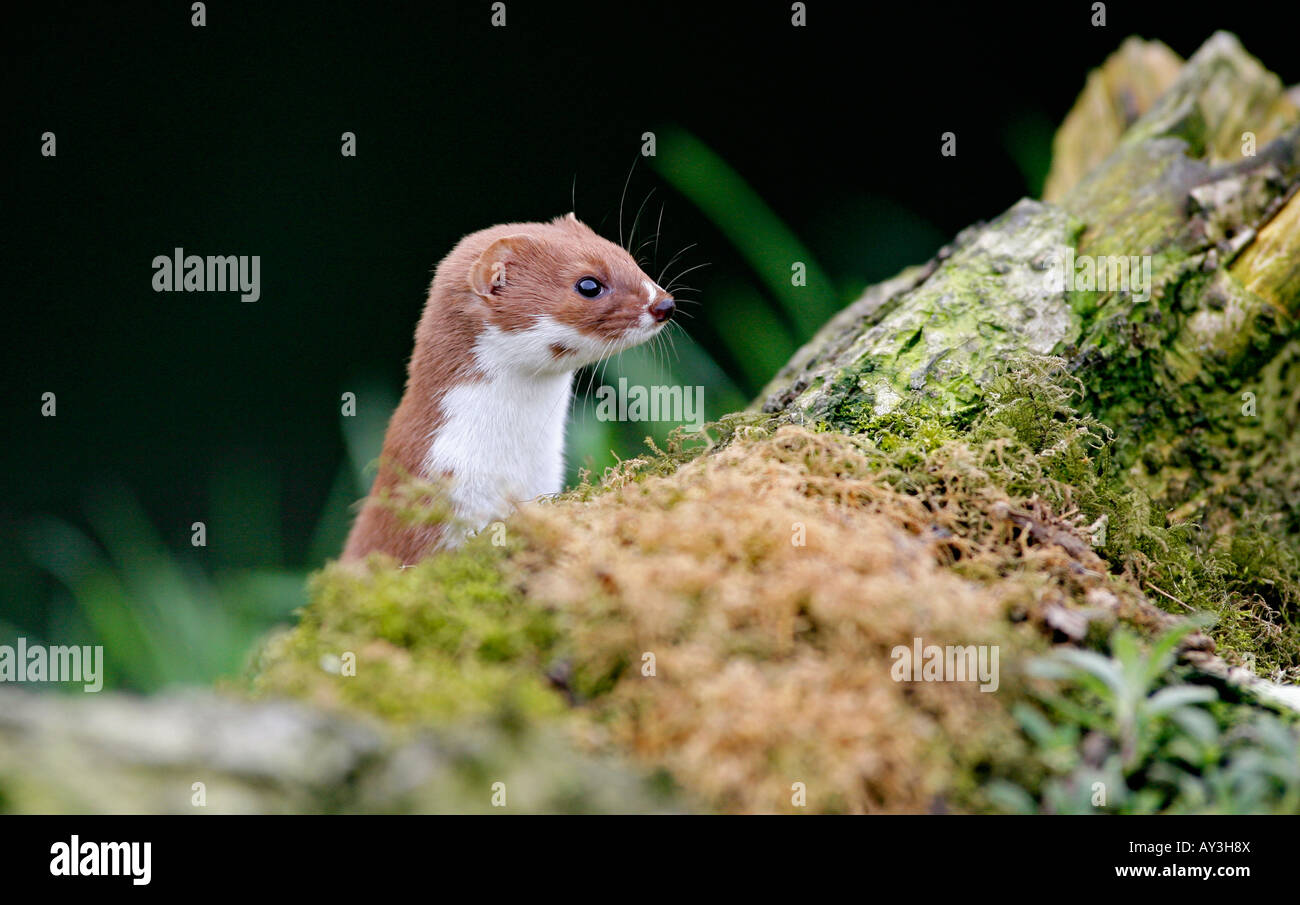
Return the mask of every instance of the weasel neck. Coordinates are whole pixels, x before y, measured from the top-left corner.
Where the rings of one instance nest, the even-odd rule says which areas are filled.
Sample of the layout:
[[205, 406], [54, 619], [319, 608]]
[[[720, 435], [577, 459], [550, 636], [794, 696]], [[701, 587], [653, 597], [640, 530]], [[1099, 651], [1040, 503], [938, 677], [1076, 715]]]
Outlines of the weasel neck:
[[449, 386], [438, 401], [442, 422], [428, 437], [429, 444], [421, 469], [427, 477], [448, 476], [453, 509], [464, 530], [478, 531], [493, 520], [505, 517], [518, 503], [559, 492], [563, 488], [565, 433], [572, 396], [573, 371], [534, 374], [508, 368], [494, 368], [478, 377]]

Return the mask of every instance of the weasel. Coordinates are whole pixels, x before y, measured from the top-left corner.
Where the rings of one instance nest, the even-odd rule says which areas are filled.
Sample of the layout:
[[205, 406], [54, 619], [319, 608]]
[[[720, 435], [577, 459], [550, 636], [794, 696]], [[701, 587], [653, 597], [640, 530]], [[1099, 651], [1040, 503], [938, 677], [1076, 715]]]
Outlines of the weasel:
[[[460, 545], [467, 535], [508, 514], [517, 503], [558, 492], [563, 488], [565, 431], [575, 370], [652, 338], [666, 325], [676, 306], [672, 296], [646, 275], [627, 251], [599, 235], [571, 214], [545, 223], [506, 223], [466, 235], [438, 265], [417, 329], [404, 394], [386, 430], [378, 474], [352, 528], [341, 559], [352, 562], [379, 550], [409, 565], [436, 550]], [[412, 524], [401, 519], [383, 499], [407, 477], [445, 482], [452, 519], [443, 525]]]

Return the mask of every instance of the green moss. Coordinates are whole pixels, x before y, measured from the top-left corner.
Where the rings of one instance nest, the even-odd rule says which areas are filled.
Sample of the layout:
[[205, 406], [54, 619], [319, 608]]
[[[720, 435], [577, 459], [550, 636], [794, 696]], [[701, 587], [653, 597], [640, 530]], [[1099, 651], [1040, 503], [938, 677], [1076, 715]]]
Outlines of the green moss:
[[[314, 698], [405, 722], [511, 712], [537, 717], [564, 712], [564, 700], [544, 679], [559, 637], [552, 614], [524, 599], [505, 576], [508, 547], [494, 547], [486, 534], [457, 551], [427, 559], [415, 566], [398, 570], [384, 564], [363, 572], [335, 564], [316, 574], [310, 585], [311, 604], [301, 610], [296, 628], [271, 640], [261, 654], [253, 689]], [[351, 658], [355, 658], [355, 675], [348, 675]]]
[[[990, 407], [971, 432], [974, 440], [987, 439], [1006, 429], [1043, 462], [1043, 451], [1053, 450], [1040, 474], [1025, 460], [999, 474], [1009, 492], [1022, 495], [1037, 491], [1056, 506], [1076, 505], [1086, 523], [1105, 516], [1108, 536], [1103, 551], [1115, 569], [1133, 575], [1152, 601], [1176, 614], [1209, 613], [1217, 617], [1211, 635], [1230, 659], [1254, 663], [1261, 676], [1294, 677], [1300, 662], [1300, 629], [1297, 624], [1300, 578], [1295, 533], [1278, 532], [1274, 517], [1252, 516], [1234, 519], [1230, 530], [1215, 532], [1208, 522], [1169, 519], [1164, 505], [1153, 501], [1141, 485], [1133, 486], [1134, 469], [1115, 456], [1114, 434], [1083, 409], [1080, 386], [1071, 391], [1068, 378], [1033, 364], [1010, 370], [990, 395]], [[1191, 477], [1212, 473], [1216, 460], [1199, 435], [1184, 438], [1160, 455], [1161, 467], [1184, 467]]]
[[[1285, 496], [1297, 483], [1269, 470], [1245, 475], [1222, 491], [1238, 501], [1230, 530], [1214, 530], [1209, 523], [1168, 517], [1168, 485], [1142, 479], [1152, 471], [1184, 469], [1182, 496], [1210, 488], [1203, 478], [1221, 467], [1216, 443], [1202, 431], [1178, 436], [1167, 448], [1153, 443], [1141, 449], [1152, 461], [1138, 469], [1110, 428], [1087, 410], [1084, 385], [1069, 373], [1063, 359], [1024, 356], [1007, 364], [985, 387], [982, 410], [970, 418], [943, 410], [921, 397], [913, 396], [891, 412], [876, 414], [866, 399], [845, 394], [823, 430], [845, 429], [867, 440], [891, 484], [921, 492], [943, 479], [935, 469], [934, 455], [948, 444], [962, 444], [990, 482], [1011, 498], [1046, 500], [1057, 513], [1078, 510], [1078, 524], [1105, 526], [1094, 542], [1115, 571], [1132, 577], [1153, 603], [1178, 615], [1209, 613], [1217, 620], [1209, 633], [1230, 661], [1253, 664], [1259, 674], [1289, 681], [1300, 675], [1300, 558], [1297, 548], [1295, 503]], [[1286, 398], [1274, 366], [1260, 377], [1275, 403]], [[1276, 414], [1264, 419], [1275, 432], [1279, 427]]]
[[723, 448], [740, 439], [766, 436], [773, 428], [774, 416], [754, 411], [743, 411], [726, 415], [716, 421], [706, 423], [697, 431], [678, 426], [671, 431], [661, 447], [648, 435], [645, 440], [649, 453], [620, 462], [600, 476], [594, 476], [586, 469], [581, 470], [579, 484], [556, 497], [558, 501], [586, 502], [618, 486], [652, 477], [669, 475], [685, 464], [708, 452]]
[[[1159, 366], [1137, 364], [1127, 400], [1099, 403], [1093, 410], [1114, 426], [1116, 470], [1113, 494], [1131, 507], [1112, 557], [1133, 570], [1151, 594], [1174, 612], [1209, 611], [1219, 615], [1212, 637], [1227, 651], [1254, 660], [1260, 673], [1293, 682], [1300, 677], [1299, 576], [1295, 564], [1300, 553], [1300, 444], [1295, 376], [1300, 343], [1294, 340], [1277, 352], [1269, 342], [1268, 362], [1246, 382], [1238, 382], [1225, 367], [1204, 371], [1196, 381], [1171, 385]], [[1109, 388], [1106, 400], [1114, 400], [1124, 391], [1122, 386]]]
[[[1198, 523], [1169, 521], [1117, 454], [1113, 433], [1084, 407], [1084, 388], [1057, 358], [1029, 357], [1012, 361], [989, 377], [979, 412], [958, 412], [918, 393], [889, 411], [877, 412], [864, 396], [844, 393], [825, 430], [851, 425], [850, 439], [870, 468], [831, 456], [818, 467], [817, 479], [875, 477], [929, 507], [951, 507], [945, 523], [982, 536], [969, 543], [1004, 545], [982, 559], [961, 553], [963, 538], [954, 538], [951, 568], [967, 579], [1000, 585], [1011, 608], [1030, 608], [1046, 589], [1078, 598], [1082, 587], [1019, 555], [1018, 539], [991, 540], [987, 511], [999, 499], [1023, 508], [1036, 499], [1080, 529], [1092, 522], [1095, 548], [1108, 562], [1117, 584], [1141, 588], [1149, 600], [1179, 615], [1212, 614], [1211, 633], [1229, 659], [1253, 663], [1260, 674], [1284, 675], [1299, 662], [1294, 614], [1300, 597], [1300, 567], [1290, 537], [1275, 530], [1277, 519], [1237, 512], [1231, 532], [1213, 532]], [[316, 577], [299, 625], [266, 646], [254, 688], [316, 699], [408, 724], [487, 715], [529, 726], [599, 713], [632, 665], [624, 648], [589, 644], [577, 658], [569, 624], [519, 591], [515, 577], [533, 552], [516, 545], [495, 548], [486, 534], [457, 550], [403, 570], [329, 568]], [[1032, 734], [992, 733], [987, 740], [935, 738], [952, 753], [946, 803], [967, 810], [1007, 808], [994, 791], [1012, 779], [1035, 806], [1058, 810], [1077, 786], [1087, 727], [1054, 711], [1051, 746]], [[711, 425], [708, 435], [674, 435], [667, 444], [569, 492], [570, 501], [592, 500], [616, 487], [671, 473], [710, 451], [772, 433], [774, 418], [752, 412]], [[1136, 792], [1142, 773], [1124, 780], [1135, 790], [1125, 809], [1197, 809], [1192, 797], [1151, 799]], [[1178, 462], [1193, 470], [1202, 455], [1197, 441], [1185, 439], [1179, 450], [1159, 452], [1159, 463]], [[1270, 477], [1251, 497], [1253, 503], [1275, 501], [1291, 479], [1284, 473]], [[1172, 728], [1149, 766], [1157, 776], [1182, 743]], [[1228, 702], [1221, 735], [1250, 707]], [[1002, 693], [1009, 709], [1027, 698], [1010, 680]], [[356, 676], [342, 675], [342, 660], [349, 651], [356, 657]], [[735, 655], [764, 660], [771, 652], [740, 650]], [[1105, 637], [1090, 631], [1086, 643], [1105, 644]], [[665, 490], [663, 506], [683, 500]], [[553, 687], [547, 675], [555, 675], [565, 691]], [[593, 704], [575, 712], [573, 702]]]

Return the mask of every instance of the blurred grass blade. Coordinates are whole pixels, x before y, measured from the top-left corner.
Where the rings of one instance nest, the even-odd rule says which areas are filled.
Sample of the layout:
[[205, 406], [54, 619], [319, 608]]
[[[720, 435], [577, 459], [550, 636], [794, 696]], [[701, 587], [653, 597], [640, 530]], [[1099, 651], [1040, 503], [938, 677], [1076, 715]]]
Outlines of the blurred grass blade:
[[[800, 342], [812, 336], [839, 307], [838, 295], [828, 276], [815, 261], [812, 254], [744, 179], [710, 148], [692, 134], [675, 126], [663, 129], [656, 156], [650, 159], [655, 170], [681, 193], [697, 205], [749, 263], [797, 329]], [[793, 286], [791, 280], [793, 262], [806, 264], [807, 286]]]

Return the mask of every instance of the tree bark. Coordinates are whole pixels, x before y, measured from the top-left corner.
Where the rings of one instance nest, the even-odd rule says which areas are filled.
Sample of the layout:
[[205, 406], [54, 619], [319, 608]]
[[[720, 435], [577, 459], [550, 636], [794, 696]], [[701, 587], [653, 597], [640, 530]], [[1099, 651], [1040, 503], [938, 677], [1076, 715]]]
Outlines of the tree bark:
[[[1185, 516], [1206, 490], [1231, 484], [1231, 474], [1290, 447], [1297, 419], [1296, 398], [1280, 378], [1296, 355], [1296, 316], [1300, 311], [1300, 113], [1279, 82], [1226, 33], [1218, 33], [1197, 52], [1158, 99], [1150, 97], [1150, 85], [1168, 79], [1172, 55], [1161, 45], [1126, 44], [1092, 80], [1059, 134], [1047, 201], [1022, 200], [994, 221], [965, 230], [930, 262], [873, 287], [824, 327], [771, 382], [757, 404], [766, 412], [852, 431], [864, 416], [889, 412], [907, 400], [922, 400], [949, 414], [970, 416], [982, 406], [984, 389], [1003, 361], [1026, 353], [1063, 355], [1090, 391], [1093, 410], [1115, 429], [1120, 456], [1127, 465], [1143, 458], [1141, 480], [1159, 503]], [[1072, 290], [1055, 284], [1067, 248], [1078, 258], [1151, 259], [1149, 292]], [[1242, 423], [1240, 393], [1257, 384], [1255, 421]], [[1102, 125], [1151, 103], [1120, 135]], [[1186, 474], [1188, 447], [1197, 444], [1201, 474]], [[1108, 96], [1128, 107], [1117, 115]]]

